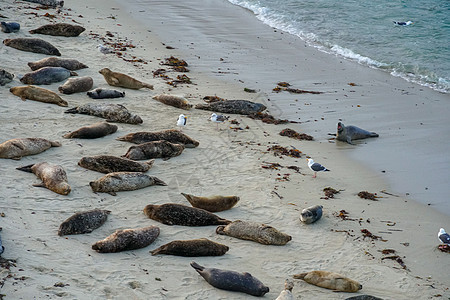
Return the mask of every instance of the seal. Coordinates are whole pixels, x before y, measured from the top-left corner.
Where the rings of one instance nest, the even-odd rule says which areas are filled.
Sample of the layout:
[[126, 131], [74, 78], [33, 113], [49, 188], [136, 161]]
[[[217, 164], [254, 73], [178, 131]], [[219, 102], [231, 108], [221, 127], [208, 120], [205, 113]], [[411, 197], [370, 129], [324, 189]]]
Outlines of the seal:
[[310, 224], [315, 222], [321, 218], [322, 216], [322, 210], [323, 206], [319, 205], [316, 205], [303, 209], [300, 215], [300, 219], [303, 223]]
[[73, 78], [69, 78], [64, 84], [58, 87], [59, 92], [63, 93], [64, 94], [70, 94], [89, 91], [93, 86], [93, 80], [91, 77], [85, 76], [83, 77]]
[[114, 72], [107, 68], [104, 68], [99, 71], [100, 74], [102, 74], [108, 84], [112, 86], [125, 87], [123, 88], [136, 89], [147, 88], [153, 90], [153, 85], [152, 85], [142, 82], [122, 73]]
[[20, 80], [24, 84], [48, 85], [53, 83], [62, 81], [66, 79], [71, 76], [75, 76], [79, 75], [76, 72], [67, 70], [67, 69], [60, 67], [44, 67], [42, 68], [25, 74]]
[[185, 98], [180, 96], [164, 94], [159, 94], [161, 95], [156, 95], [152, 97], [154, 99], [164, 104], [175, 107], [187, 110], [191, 109], [193, 105], [189, 103], [189, 101]]
[[16, 138], [4, 142], [0, 144], [0, 158], [5, 158], [19, 160], [24, 156], [26, 156], [38, 154], [52, 147], [60, 147], [61, 145], [60, 143], [55, 141], [51, 141], [41, 138]]
[[288, 279], [286, 279], [285, 284], [285, 288], [275, 300], [294, 300], [294, 296], [292, 294], [292, 290], [294, 286], [294, 283]]
[[103, 225], [106, 222], [108, 215], [112, 211], [106, 210], [95, 209], [90, 211], [80, 212], [76, 213], [61, 223], [58, 232], [59, 236], [76, 234], [80, 234], [89, 233]]
[[106, 122], [99, 122], [88, 126], [82, 127], [75, 131], [68, 133], [63, 136], [65, 138], [71, 138], [92, 139], [99, 138], [116, 132], [118, 128], [116, 125], [110, 124]]
[[65, 111], [65, 113], [80, 114], [84, 114], [91, 115], [103, 118], [109, 122], [113, 122], [133, 124], [140, 124], [144, 121], [137, 115], [130, 113], [125, 106], [118, 104], [113, 104], [103, 103], [99, 104], [93, 103], [89, 103]]
[[63, 7], [64, 3], [64, 1], [60, 0], [23, 0], [27, 2], [37, 3], [42, 5], [47, 6], [54, 8], [59, 7]]
[[18, 32], [20, 29], [20, 24], [16, 22], [3, 22], [3, 20], [0, 24], [1, 31], [5, 32], [6, 33], [11, 33]]
[[269, 288], [256, 278], [249, 273], [241, 273], [233, 271], [219, 269], [213, 268], [206, 268], [200, 265], [195, 262], [191, 262], [190, 265], [211, 285], [217, 288], [225, 290], [241, 292], [254, 296], [263, 297], [268, 291], [269, 293]]
[[369, 295], [357, 295], [359, 296], [355, 296], [344, 299], [346, 300], [384, 300], [381, 298]]
[[78, 163], [78, 165], [84, 168], [103, 173], [124, 172], [146, 172], [154, 165], [154, 160], [150, 160], [146, 162], [139, 162], [124, 158], [112, 156], [102, 155], [101, 156], [83, 157]]
[[218, 243], [212, 241], [205, 238], [189, 240], [179, 240], [173, 241], [158, 248], [149, 252], [153, 255], [164, 254], [171, 255], [188, 257], [207, 256], [222, 256], [229, 250], [228, 246]]
[[41, 39], [35, 38], [17, 38], [13, 39], [7, 39], [3, 40], [3, 44], [10, 47], [23, 51], [38, 53], [49, 55], [61, 56], [61, 54], [57, 48], [48, 42]]
[[123, 97], [125, 96], [125, 92], [121, 92], [116, 90], [111, 89], [107, 89], [97, 88], [93, 90], [86, 93], [91, 98], [95, 99], [114, 98], [118, 98]]
[[78, 25], [74, 25], [66, 23], [57, 23], [53, 24], [49, 24], [38, 27], [40, 28], [34, 29], [29, 31], [29, 33], [34, 34], [41, 34], [55, 36], [74, 37], [79, 36], [82, 32], [86, 31], [84, 27]]
[[144, 188], [149, 186], [156, 185], [166, 186], [167, 184], [162, 181], [156, 177], [137, 172], [113, 172], [106, 175], [95, 181], [89, 183], [93, 191], [97, 193], [99, 192], [108, 193], [115, 196], [117, 191], [130, 191]]
[[49, 57], [33, 62], [28, 62], [28, 66], [34, 71], [39, 69], [43, 67], [62, 67], [67, 69], [71, 71], [74, 71], [86, 68], [88, 68], [88, 66], [82, 63], [75, 59], [65, 59], [54, 57]]
[[3, 69], [0, 69], [0, 85], [3, 86], [8, 83], [12, 81], [14, 76], [14, 75]]
[[168, 159], [177, 156], [181, 154], [185, 148], [183, 144], [174, 144], [164, 140], [160, 140], [129, 147], [129, 148], [126, 154], [121, 157], [123, 157], [134, 160], [141, 160], [155, 158], [161, 158]]
[[297, 279], [301, 279], [311, 284], [336, 291], [347, 292], [356, 292], [361, 289], [362, 289], [362, 285], [355, 281], [337, 273], [326, 271], [311, 271], [294, 275], [293, 274], [293, 278]]
[[157, 226], [149, 226], [145, 227], [136, 229], [129, 229], [117, 230], [112, 234], [104, 239], [99, 241], [92, 245], [92, 249], [98, 252], [103, 253], [112, 253], [143, 248], [146, 247], [155, 241], [158, 236], [159, 236], [160, 230]]
[[39, 187], [44, 187], [56, 193], [63, 195], [67, 195], [71, 192], [71, 188], [67, 181], [67, 176], [65, 171], [62, 166], [50, 164], [46, 162], [40, 162], [42, 163], [32, 164], [27, 166], [16, 168], [19, 170], [31, 173], [33, 173], [43, 181], [39, 184], [35, 184], [32, 186]]
[[210, 212], [218, 212], [230, 209], [241, 199], [236, 196], [222, 196], [200, 197], [183, 193], [181, 193], [190, 203], [193, 207], [200, 208], [206, 210]]
[[58, 105], [63, 107], [67, 107], [68, 103], [57, 94], [47, 89], [31, 85], [26, 86], [22, 86], [14, 87], [10, 88], [10, 92], [25, 101], [27, 99], [45, 103], [49, 103]]
[[162, 223], [168, 225], [196, 226], [223, 225], [229, 224], [231, 221], [219, 217], [205, 210], [172, 203], [166, 203], [168, 204], [156, 205], [147, 205], [143, 210], [145, 215], [154, 220]]
[[337, 131], [336, 138], [337, 140], [346, 142], [350, 144], [354, 144], [352, 142], [353, 140], [362, 139], [373, 137], [378, 137], [379, 135], [377, 133], [368, 131], [351, 125], [347, 126], [340, 122], [338, 122], [337, 127]]
[[281, 232], [274, 228], [270, 226], [263, 224], [238, 220], [231, 223], [226, 226], [218, 226], [216, 230], [217, 234], [230, 236], [235, 238], [257, 242], [261, 244], [268, 245], [284, 245], [288, 243], [293, 237]]
[[264, 111], [267, 107], [262, 104], [253, 102], [245, 100], [228, 100], [224, 101], [213, 102], [208, 104], [197, 104], [194, 108], [205, 110], [223, 113], [229, 113], [247, 115]]
[[184, 144], [186, 148], [191, 148], [199, 146], [199, 142], [191, 138], [178, 130], [174, 129], [165, 130], [154, 132], [141, 132], [131, 133], [121, 137], [118, 137], [116, 140], [129, 142], [137, 144], [141, 144], [153, 141], [165, 140], [172, 143], [179, 144]]

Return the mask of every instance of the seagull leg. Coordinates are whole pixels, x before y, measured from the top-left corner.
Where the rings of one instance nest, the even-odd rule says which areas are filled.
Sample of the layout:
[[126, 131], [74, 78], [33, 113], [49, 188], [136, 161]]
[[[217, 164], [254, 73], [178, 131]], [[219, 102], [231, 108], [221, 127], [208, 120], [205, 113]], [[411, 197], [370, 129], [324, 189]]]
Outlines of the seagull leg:
[[316, 178], [317, 176], [317, 172], [314, 172], [314, 175], [311, 177]]

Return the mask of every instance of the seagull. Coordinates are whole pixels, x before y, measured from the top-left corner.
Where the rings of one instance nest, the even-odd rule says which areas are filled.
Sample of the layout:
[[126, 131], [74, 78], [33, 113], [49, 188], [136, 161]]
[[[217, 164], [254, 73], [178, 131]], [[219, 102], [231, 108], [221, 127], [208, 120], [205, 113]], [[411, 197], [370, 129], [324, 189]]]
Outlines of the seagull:
[[394, 23], [394, 24], [402, 26], [407, 26], [413, 24], [413, 23], [412, 21], [408, 21], [404, 22], [393, 21]]
[[186, 126], [187, 121], [187, 117], [185, 115], [181, 114], [181, 116], [180, 114], [177, 120], [177, 126], [181, 127], [180, 128], [180, 131], [182, 131], [182, 128]]
[[443, 228], [440, 228], [440, 230], [438, 234], [438, 237], [440, 241], [441, 242], [445, 244], [450, 246], [450, 235], [448, 233], [447, 234]]
[[100, 43], [97, 47], [98, 50], [105, 55], [107, 54], [114, 53], [114, 51], [106, 47], [101, 44]]
[[216, 123], [217, 124], [217, 128], [218, 130], [218, 125], [219, 123], [223, 123], [224, 121], [229, 119], [229, 117], [228, 116], [220, 115], [215, 114], [217, 113], [212, 113], [210, 119], [211, 121]]
[[313, 178], [316, 178], [317, 174], [317, 172], [326, 171], [331, 171], [329, 170], [320, 164], [313, 161], [313, 159], [307, 158], [308, 166], [314, 173]]

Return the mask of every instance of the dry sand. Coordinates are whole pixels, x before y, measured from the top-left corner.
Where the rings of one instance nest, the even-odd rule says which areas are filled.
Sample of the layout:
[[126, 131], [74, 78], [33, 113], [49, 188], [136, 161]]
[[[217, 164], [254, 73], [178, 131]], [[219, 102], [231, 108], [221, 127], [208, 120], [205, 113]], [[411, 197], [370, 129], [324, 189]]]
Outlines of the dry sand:
[[[28, 100], [24, 102], [7, 91], [10, 87], [22, 85], [17, 78], [30, 71], [26, 63], [46, 56], [0, 46], [1, 67], [16, 75], [14, 81], [0, 88], [0, 142], [19, 137], [39, 137], [60, 141], [64, 146], [18, 160], [1, 159], [0, 164], [2, 183], [0, 190], [1, 234], [5, 251], [1, 257], [18, 260], [10, 269], [1, 269], [1, 293], [10, 299], [247, 299], [252, 296], [215, 289], [204, 281], [188, 263], [193, 260], [204, 266], [250, 273], [271, 288], [265, 298], [274, 300], [283, 288], [285, 279], [297, 273], [320, 269], [337, 272], [360, 282], [364, 286], [360, 292], [388, 299], [414, 299], [449, 298], [448, 254], [437, 251], [437, 233], [440, 227], [450, 228], [449, 216], [408, 198], [387, 195], [380, 191], [393, 192], [382, 172], [375, 172], [348, 157], [351, 146], [329, 143], [325, 137], [325, 122], [309, 122], [295, 126], [271, 125], [233, 114], [244, 130], [232, 131], [228, 122], [217, 127], [207, 120], [212, 112], [193, 109], [185, 111], [162, 104], [150, 98], [155, 94], [166, 92], [186, 95], [192, 103], [198, 104], [205, 95], [216, 95], [229, 99], [245, 99], [265, 103], [282, 95], [269, 95], [270, 89], [254, 94], [244, 93], [243, 87], [251, 87], [242, 74], [244, 83], [210, 75], [205, 61], [192, 59], [193, 50], [187, 47], [167, 50], [156, 30], [139, 23], [123, 8], [108, 1], [68, 1], [60, 14], [53, 10], [36, 10], [36, 4], [7, 0], [0, 4], [0, 13], [21, 24], [21, 32], [14, 34], [0, 33], [2, 39], [14, 37], [37, 37], [45, 39], [59, 48], [64, 58], [77, 58], [90, 68], [77, 71], [79, 75], [94, 77], [94, 87], [109, 87], [97, 70], [108, 67], [155, 85], [155, 90], [126, 90], [126, 97], [103, 102], [121, 103], [144, 119], [143, 125], [118, 124], [119, 130], [114, 134], [97, 140], [68, 140], [61, 138], [65, 133], [101, 120], [93, 116], [63, 114], [65, 108]], [[158, 159], [148, 173], [166, 181], [168, 187], [151, 187], [131, 192], [119, 192], [117, 196], [93, 193], [88, 184], [103, 175], [77, 166], [80, 157], [100, 154], [123, 155], [131, 144], [116, 141], [115, 138], [132, 132], [174, 128], [179, 113], [188, 115], [188, 126], [182, 131], [201, 142], [199, 148], [187, 149], [179, 156], [166, 161]], [[148, 204], [178, 203], [188, 204], [180, 192], [202, 195], [233, 194], [242, 198], [235, 208], [217, 214], [231, 220], [247, 220], [269, 224], [293, 237], [286, 246], [267, 246], [215, 234], [215, 226], [197, 228], [164, 225], [147, 218], [141, 211]], [[161, 234], [153, 244], [143, 249], [113, 254], [97, 254], [90, 246], [118, 229], [142, 227], [155, 224], [161, 228]], [[150, 256], [149, 251], [173, 240], [205, 237], [230, 246], [230, 251], [222, 257], [189, 258], [170, 256]], [[68, 196], [62, 196], [45, 189], [32, 187], [38, 180], [34, 175], [18, 171], [14, 168], [42, 161], [60, 164], [66, 169], [72, 190]], [[109, 209], [113, 212], [103, 226], [89, 234], [60, 237], [56, 233], [61, 222], [76, 212], [95, 208]], [[181, 84], [173, 88], [160, 78], [153, 78], [152, 71], [161, 68], [160, 62], [171, 55], [187, 59], [193, 84]], [[75, 38], [30, 35], [27, 31], [50, 21], [43, 14], [56, 15], [55, 21], [80, 22], [88, 30]], [[137, 47], [123, 52], [126, 59], [141, 59], [148, 63], [128, 62], [112, 54], [103, 56], [95, 47], [109, 30], [113, 35], [112, 40], [125, 39]], [[296, 280], [293, 292], [296, 298], [313, 299], [344, 299], [353, 295], [330, 291]], [[324, 205], [324, 217], [314, 225], [302, 225], [298, 215], [302, 209], [313, 204]], [[321, 81], [320, 90], [338, 90], [337, 82], [329, 78], [341, 76], [336, 70], [324, 70], [311, 59], [307, 64], [312, 74], [328, 74], [329, 79]], [[296, 147], [304, 153], [301, 158], [276, 157], [266, 149], [273, 144]], [[383, 86], [377, 85], [379, 73], [348, 64], [374, 80], [372, 84], [363, 85], [365, 94], [383, 96]], [[333, 170], [314, 179], [306, 165], [306, 154]], [[297, 141], [277, 134], [287, 127], [316, 136], [316, 141]], [[372, 109], [364, 112], [369, 119], [376, 113], [386, 119], [390, 112], [367, 98], [363, 104]], [[381, 249], [395, 249], [409, 269], [403, 269], [396, 261], [382, 260]], [[95, 101], [80, 93], [62, 96], [72, 107]], [[284, 166], [299, 166], [300, 174], [291, 169], [269, 170], [260, 167], [266, 162], [277, 162]], [[337, 101], [332, 108], [340, 114], [351, 110], [352, 101]], [[383, 196], [376, 201], [360, 199], [356, 194], [363, 189]], [[334, 199], [324, 200], [322, 189], [329, 186], [342, 191]], [[317, 102], [310, 108], [302, 102], [309, 118], [321, 118]], [[361, 229], [366, 229], [384, 240], [377, 240], [362, 237]], [[354, 221], [336, 217], [340, 210], [345, 210]], [[254, 72], [252, 80], [267, 80], [267, 75]], [[189, 29], [189, 16], [180, 11], [184, 26]], [[300, 88], [316, 89], [314, 78]], [[330, 117], [328, 131], [334, 132], [336, 118]], [[307, 82], [308, 74], [304, 74], [291, 83]], [[149, 7], [149, 17], [165, 12]], [[370, 130], [380, 131], [383, 127], [375, 120]], [[415, 86], [430, 98], [438, 94]], [[345, 77], [338, 89], [349, 90]], [[366, 148], [376, 145], [380, 139], [359, 146]], [[56, 91], [61, 82], [44, 87]], [[286, 173], [290, 181], [282, 181]], [[400, 120], [407, 122], [407, 114]]]

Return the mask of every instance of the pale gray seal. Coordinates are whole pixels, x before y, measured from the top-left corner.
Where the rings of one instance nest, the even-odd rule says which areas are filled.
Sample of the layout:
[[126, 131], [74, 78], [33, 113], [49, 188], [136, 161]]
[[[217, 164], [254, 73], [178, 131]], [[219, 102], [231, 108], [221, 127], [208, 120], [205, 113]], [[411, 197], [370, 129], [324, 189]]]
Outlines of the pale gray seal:
[[381, 298], [369, 295], [357, 295], [359, 296], [355, 296], [344, 299], [346, 300], [384, 300]]
[[88, 76], [84, 76], [84, 77], [73, 78], [69, 78], [64, 84], [58, 87], [59, 92], [63, 93], [64, 94], [70, 94], [89, 91], [92, 88], [93, 84], [93, 80], [92, 78]]
[[222, 218], [205, 210], [178, 204], [170, 203], [159, 205], [148, 205], [144, 208], [144, 212], [149, 218], [167, 225], [197, 226], [203, 226], [229, 224], [231, 221]]
[[0, 24], [0, 27], [3, 32], [8, 33], [18, 32], [20, 29], [20, 24], [16, 22], [6, 22], [2, 21]]
[[207, 110], [216, 112], [225, 113], [229, 113], [247, 115], [264, 111], [267, 107], [262, 104], [253, 102], [245, 100], [228, 100], [224, 101], [213, 102], [208, 104], [198, 104], [194, 107], [197, 109]]
[[293, 278], [297, 279], [301, 279], [311, 284], [336, 291], [347, 292], [356, 292], [362, 289], [362, 285], [354, 280], [348, 278], [340, 274], [327, 271], [311, 271], [294, 275], [293, 274]]
[[108, 214], [112, 211], [106, 210], [95, 209], [88, 211], [80, 212], [76, 213], [61, 223], [58, 232], [59, 236], [76, 234], [80, 234], [89, 233], [98, 228], [106, 222]]
[[108, 122], [99, 122], [89, 126], [85, 126], [78, 129], [72, 132], [68, 133], [63, 136], [65, 138], [73, 138], [90, 139], [94, 139], [106, 136], [107, 135], [112, 134], [116, 132], [118, 128], [116, 125], [107, 123]]
[[109, 89], [97, 88], [93, 90], [86, 93], [91, 98], [95, 99], [114, 98], [118, 98], [123, 97], [125, 96], [125, 92], [121, 92], [117, 90]]
[[25, 74], [20, 80], [23, 84], [45, 85], [49, 85], [53, 83], [62, 81], [72, 76], [77, 76], [78, 74], [76, 72], [68, 70], [64, 68], [60, 67], [44, 67], [42, 68]]
[[292, 290], [294, 286], [294, 283], [288, 279], [286, 279], [285, 284], [285, 288], [275, 300], [293, 300], [295, 299], [292, 293]]
[[99, 71], [100, 74], [102, 74], [107, 83], [112, 86], [125, 87], [123, 88], [136, 89], [147, 88], [153, 90], [153, 85], [142, 82], [131, 77], [125, 74], [120, 73], [118, 72], [114, 72], [107, 68], [104, 68]]
[[38, 53], [49, 55], [61, 56], [61, 54], [57, 48], [48, 42], [41, 39], [35, 38], [17, 38], [13, 39], [7, 39], [3, 40], [3, 44], [10, 47], [23, 51]]
[[190, 257], [205, 256], [220, 256], [225, 254], [229, 250], [228, 246], [218, 243], [212, 241], [205, 238], [189, 240], [179, 240], [173, 241], [158, 248], [149, 252], [153, 255], [164, 254], [170, 255]]
[[75, 59], [66, 59], [55, 57], [47, 57], [35, 62], [28, 62], [28, 66], [34, 71], [39, 69], [43, 67], [62, 67], [67, 69], [71, 71], [80, 70], [78, 69], [88, 68], [88, 66], [82, 63]]
[[185, 148], [183, 144], [174, 144], [164, 140], [160, 140], [137, 145], [129, 147], [127, 153], [122, 156], [134, 160], [139, 160], [155, 158], [162, 158], [166, 159], [177, 156], [181, 154]]
[[191, 109], [193, 105], [189, 103], [189, 101], [185, 98], [180, 96], [164, 94], [159, 94], [161, 95], [156, 95], [152, 97], [154, 99], [164, 104], [175, 107], [187, 110]]
[[6, 158], [19, 160], [24, 156], [34, 155], [42, 152], [52, 147], [60, 147], [61, 145], [60, 143], [55, 141], [51, 141], [41, 138], [16, 138], [4, 142], [0, 144], [0, 158]]
[[308, 224], [314, 223], [322, 217], [322, 210], [323, 206], [319, 205], [315, 205], [307, 208], [303, 209], [300, 215], [300, 220], [305, 223]]
[[165, 140], [172, 143], [177, 144], [184, 144], [186, 148], [191, 148], [199, 146], [199, 142], [191, 138], [185, 134], [178, 130], [174, 129], [168, 129], [170, 130], [165, 130], [154, 132], [141, 132], [131, 133], [116, 139], [120, 141], [125, 141], [137, 144], [141, 144], [153, 141]]
[[3, 69], [0, 69], [0, 85], [3, 86], [8, 83], [12, 81], [14, 77], [14, 75]]
[[154, 165], [154, 160], [150, 160], [146, 162], [140, 162], [120, 157], [101, 155], [102, 156], [84, 157], [78, 162], [78, 165], [84, 168], [103, 173], [124, 172], [146, 172]]
[[132, 229], [128, 229], [118, 230], [109, 236], [102, 240], [97, 242], [92, 245], [92, 249], [98, 252], [103, 253], [111, 253], [129, 250], [133, 250], [142, 248], [146, 247], [156, 240], [157, 237], [159, 236], [160, 230], [157, 226], [149, 226], [144, 228]]
[[337, 131], [336, 138], [337, 140], [346, 142], [350, 144], [354, 144], [352, 142], [353, 140], [362, 139], [373, 137], [378, 137], [379, 135], [377, 133], [368, 131], [351, 125], [347, 126], [340, 122], [338, 122], [337, 127]]
[[154, 176], [150, 176], [139, 172], [116, 172], [112, 173], [109, 173], [97, 180], [89, 183], [91, 187], [94, 192], [99, 192], [108, 193], [115, 196], [117, 191], [130, 191], [144, 188], [149, 186], [156, 185], [164, 186], [168, 185], [161, 180]]
[[194, 262], [191, 262], [191, 266], [210, 284], [215, 287], [221, 289], [225, 290], [241, 292], [255, 296], [263, 297], [269, 290], [269, 288], [256, 278], [249, 273], [239, 273], [234, 271], [224, 270], [213, 268], [206, 268]]
[[119, 104], [103, 103], [95, 104], [97, 103], [89, 103], [65, 111], [65, 113], [80, 114], [84, 114], [91, 115], [99, 117], [104, 118], [109, 122], [115, 122], [133, 124], [139, 124], [143, 123], [142, 119], [137, 115], [130, 113], [125, 106]]
[[194, 207], [204, 209], [211, 212], [218, 212], [230, 209], [241, 199], [236, 196], [219, 196], [219, 195], [208, 197], [200, 197], [188, 194], [181, 193], [190, 203]]
[[45, 103], [49, 103], [58, 105], [63, 107], [67, 107], [68, 103], [57, 94], [47, 89], [31, 85], [25, 86], [18, 86], [10, 88], [10, 92], [25, 101], [27, 99]]
[[39, 184], [35, 184], [32, 186], [40, 187], [44, 187], [56, 193], [63, 195], [67, 195], [71, 192], [71, 188], [67, 181], [67, 176], [65, 171], [62, 166], [50, 164], [46, 162], [40, 162], [42, 163], [32, 164], [27, 166], [16, 168], [19, 170], [31, 173], [33, 173], [43, 181]]
[[54, 24], [49, 24], [41, 26], [39, 28], [32, 30], [29, 31], [29, 33], [34, 34], [42, 34], [46, 35], [57, 36], [74, 37], [78, 36], [83, 32], [85, 31], [85, 28], [81, 26], [65, 23], [58, 23]]

